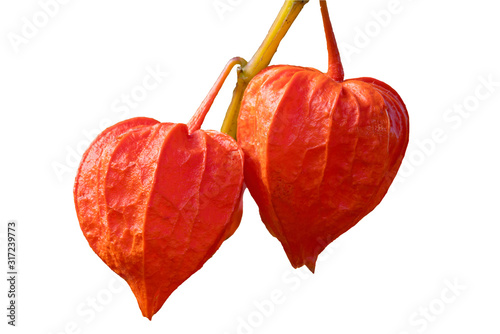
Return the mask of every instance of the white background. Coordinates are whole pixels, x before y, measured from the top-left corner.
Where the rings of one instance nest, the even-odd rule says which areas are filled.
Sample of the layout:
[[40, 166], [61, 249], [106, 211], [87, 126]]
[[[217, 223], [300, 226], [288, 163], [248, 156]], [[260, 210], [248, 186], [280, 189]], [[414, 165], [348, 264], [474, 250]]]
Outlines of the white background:
[[[329, 1], [330, 11], [344, 61], [346, 77], [371, 76], [389, 83], [402, 95], [411, 116], [411, 140], [401, 173], [381, 205], [351, 230], [328, 247], [314, 274], [292, 269], [278, 241], [271, 236], [260, 221], [255, 203], [246, 192], [243, 220], [239, 229], [201, 269], [174, 292], [151, 322], [142, 317], [131, 290], [92, 252], [79, 228], [73, 204], [72, 190], [75, 173], [75, 152], [81, 152], [101, 127], [128, 117], [147, 116], [163, 121], [187, 122], [229, 58], [236, 56], [251, 58], [282, 5], [282, 0], [102, 1], [61, 0], [46, 23], [41, 5], [49, 0], [2, 1], [0, 5], [0, 155], [0, 214], [1, 268], [5, 268], [5, 229], [9, 218], [19, 222], [18, 328], [6, 326], [7, 280], [0, 283], [1, 332], [17, 333], [198, 333], [217, 334], [252, 333], [383, 334], [446, 333], [500, 333], [499, 207], [500, 81], [499, 7], [494, 1], [369, 0]], [[307, 4], [285, 39], [272, 62], [308, 66], [326, 70], [327, 59], [318, 1]], [[150, 69], [169, 73], [127, 113], [116, 111], [124, 94], [138, 92]], [[236, 80], [231, 74], [202, 128], [219, 129]], [[17, 46], [11, 40], [28, 32], [27, 21], [40, 25]], [[216, 8], [226, 3], [225, 12]]]

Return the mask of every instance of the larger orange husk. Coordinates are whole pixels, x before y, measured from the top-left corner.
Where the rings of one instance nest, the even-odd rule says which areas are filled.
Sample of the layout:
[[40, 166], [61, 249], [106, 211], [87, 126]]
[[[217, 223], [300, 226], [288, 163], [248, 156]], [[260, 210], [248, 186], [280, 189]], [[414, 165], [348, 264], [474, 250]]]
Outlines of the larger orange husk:
[[324, 73], [311, 68], [284, 65], [268, 67], [253, 78], [245, 92], [238, 121], [238, 141], [245, 154], [245, 183], [259, 207], [262, 220], [272, 235], [280, 241], [292, 265], [297, 268], [305, 265], [314, 272], [317, 257], [326, 246], [357, 223], [380, 203], [396, 175], [401, 163], [408, 143], [409, 133], [408, 114], [404, 103], [396, 91], [384, 83], [372, 78], [361, 78], [343, 81], [343, 72], [325, 1], [321, 1], [322, 11], [330, 58], [329, 71]]

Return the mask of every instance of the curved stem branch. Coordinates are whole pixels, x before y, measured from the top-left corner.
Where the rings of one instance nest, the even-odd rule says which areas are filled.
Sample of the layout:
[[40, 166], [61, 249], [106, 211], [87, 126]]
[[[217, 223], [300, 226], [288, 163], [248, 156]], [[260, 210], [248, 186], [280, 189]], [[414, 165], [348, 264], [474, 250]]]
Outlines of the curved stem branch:
[[232, 69], [236, 65], [244, 66], [248, 63], [243, 58], [235, 57], [228, 62], [212, 88], [191, 119], [188, 123], [189, 134], [193, 132], [200, 129], [203, 122], [206, 116], [216, 97], [222, 86]]
[[238, 81], [235, 89], [233, 93], [233, 97], [227, 112], [222, 126], [221, 131], [231, 136], [236, 139], [237, 124], [237, 120], [244, 92], [249, 83], [252, 78], [269, 65], [281, 41], [288, 31], [290, 27], [301, 11], [304, 6], [309, 0], [286, 0], [262, 44], [247, 65], [242, 68], [238, 73]]

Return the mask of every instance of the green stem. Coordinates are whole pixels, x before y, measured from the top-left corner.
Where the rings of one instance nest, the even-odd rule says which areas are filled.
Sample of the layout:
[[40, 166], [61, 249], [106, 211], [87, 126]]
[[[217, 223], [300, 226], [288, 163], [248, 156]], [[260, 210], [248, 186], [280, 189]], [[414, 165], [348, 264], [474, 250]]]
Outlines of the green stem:
[[242, 68], [238, 72], [238, 79], [236, 87], [233, 93], [233, 97], [227, 112], [222, 126], [221, 131], [231, 136], [236, 139], [237, 125], [237, 120], [244, 92], [249, 83], [252, 78], [269, 65], [280, 43], [299, 14], [304, 6], [310, 0], [285, 0], [285, 2], [263, 42], [251, 60]]

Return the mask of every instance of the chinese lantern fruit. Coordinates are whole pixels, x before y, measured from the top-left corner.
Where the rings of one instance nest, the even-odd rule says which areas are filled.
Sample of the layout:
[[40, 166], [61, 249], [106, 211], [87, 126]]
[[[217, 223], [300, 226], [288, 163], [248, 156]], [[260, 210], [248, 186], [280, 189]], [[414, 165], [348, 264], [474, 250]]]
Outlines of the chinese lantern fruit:
[[305, 265], [313, 272], [319, 253], [330, 243], [357, 223], [380, 203], [397, 173], [407, 147], [409, 135], [408, 114], [404, 103], [396, 91], [384, 83], [372, 78], [343, 79], [343, 70], [325, 1], [320, 1], [329, 54], [329, 69], [326, 74], [311, 68], [284, 65], [268, 67], [253, 78], [245, 92], [238, 120], [237, 139], [245, 154], [245, 183], [259, 207], [262, 220], [271, 234], [280, 241], [292, 265], [297, 268]]
[[201, 267], [214, 254], [225, 239], [232, 235], [238, 226], [242, 215], [243, 169], [243, 154], [234, 139], [220, 132], [200, 130], [201, 123], [217, 92], [213, 90], [189, 124], [161, 123], [151, 118], [133, 118], [117, 124], [107, 129], [96, 138], [84, 155], [76, 177], [74, 192], [76, 210], [81, 228], [91, 247], [110, 268], [127, 281], [136, 297], [143, 315], [151, 319], [174, 290]]

